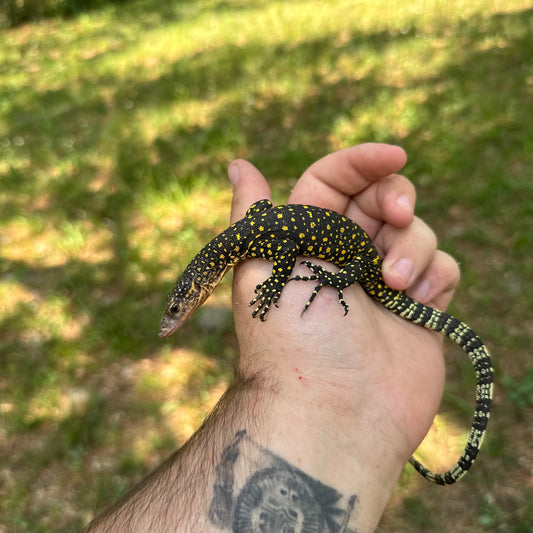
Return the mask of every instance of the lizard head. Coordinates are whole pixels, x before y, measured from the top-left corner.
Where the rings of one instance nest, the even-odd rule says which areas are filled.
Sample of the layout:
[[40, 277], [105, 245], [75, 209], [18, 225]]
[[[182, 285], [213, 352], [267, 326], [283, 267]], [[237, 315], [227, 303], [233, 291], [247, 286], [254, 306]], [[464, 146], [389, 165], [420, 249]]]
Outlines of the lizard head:
[[159, 336], [165, 338], [173, 334], [205, 300], [209, 294], [207, 291], [202, 290], [202, 288], [186, 270], [177, 281], [174, 287], [168, 295], [166, 309], [160, 323]]

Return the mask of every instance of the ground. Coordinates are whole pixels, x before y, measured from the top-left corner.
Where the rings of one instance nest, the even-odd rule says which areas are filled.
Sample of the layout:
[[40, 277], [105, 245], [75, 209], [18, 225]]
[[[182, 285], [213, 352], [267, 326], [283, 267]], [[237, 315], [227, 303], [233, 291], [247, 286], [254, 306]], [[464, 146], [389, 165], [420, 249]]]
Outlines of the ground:
[[[231, 196], [224, 170], [233, 157], [247, 157], [269, 177], [276, 201], [284, 201], [297, 176], [313, 161], [331, 151], [364, 141], [396, 142], [406, 149], [410, 158], [404, 172], [418, 187], [417, 213], [435, 228], [441, 246], [461, 263], [462, 280], [451, 310], [477, 330], [492, 352], [496, 373], [496, 395], [489, 433], [472, 472], [452, 488], [432, 487], [407, 467], [378, 529], [384, 532], [533, 532], [533, 369], [531, 363], [533, 328], [533, 225], [532, 8], [527, 0], [441, 1], [358, 2], [209, 0], [160, 2], [139, 0], [97, 5], [66, 18], [48, 18], [1, 30], [0, 66], [0, 533], [76, 531], [107, 503], [116, 499], [188, 438], [225, 389], [237, 349], [230, 309], [229, 277], [177, 338], [163, 342], [156, 336], [167, 290], [200, 246], [227, 225]], [[449, 467], [461, 449], [471, 418], [473, 382], [471, 367], [461, 351], [447, 345], [447, 385], [443, 405], [421, 454], [430, 465]]]

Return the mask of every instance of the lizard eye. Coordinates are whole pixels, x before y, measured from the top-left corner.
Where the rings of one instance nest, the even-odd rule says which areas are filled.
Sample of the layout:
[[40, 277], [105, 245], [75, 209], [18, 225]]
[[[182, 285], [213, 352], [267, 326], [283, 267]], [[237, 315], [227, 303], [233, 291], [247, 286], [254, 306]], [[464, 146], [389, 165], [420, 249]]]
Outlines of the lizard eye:
[[178, 313], [179, 309], [178, 305], [176, 304], [175, 304], [171, 306], [169, 310], [171, 314], [175, 315], [176, 314]]

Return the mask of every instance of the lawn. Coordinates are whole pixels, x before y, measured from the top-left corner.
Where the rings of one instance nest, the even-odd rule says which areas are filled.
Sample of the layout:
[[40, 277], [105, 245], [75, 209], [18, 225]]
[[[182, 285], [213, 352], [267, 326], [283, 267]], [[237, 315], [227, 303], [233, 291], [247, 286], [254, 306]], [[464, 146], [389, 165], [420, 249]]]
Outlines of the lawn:
[[[461, 263], [462, 280], [451, 310], [477, 329], [492, 351], [496, 373], [496, 397], [490, 430], [483, 451], [469, 476], [447, 489], [431, 486], [407, 467], [379, 527], [380, 531], [533, 533], [533, 179], [533, 10], [529, 0], [436, 0], [360, 1], [134, 0], [103, 5], [63, 18], [50, 18], [0, 30], [0, 520], [0, 533], [77, 531], [104, 506], [117, 498], [190, 437], [225, 389], [237, 349], [230, 308], [229, 277], [178, 336], [164, 343], [156, 335], [168, 288], [199, 247], [227, 225], [231, 196], [225, 168], [234, 157], [248, 158], [270, 178], [276, 201], [283, 202], [298, 175], [313, 161], [331, 151], [367, 140], [402, 144], [410, 158], [404, 172], [418, 187], [418, 214], [435, 227], [441, 246]], [[463, 354], [448, 346], [448, 382], [442, 408], [423, 453], [432, 464], [457, 454], [470, 425], [473, 373]]]

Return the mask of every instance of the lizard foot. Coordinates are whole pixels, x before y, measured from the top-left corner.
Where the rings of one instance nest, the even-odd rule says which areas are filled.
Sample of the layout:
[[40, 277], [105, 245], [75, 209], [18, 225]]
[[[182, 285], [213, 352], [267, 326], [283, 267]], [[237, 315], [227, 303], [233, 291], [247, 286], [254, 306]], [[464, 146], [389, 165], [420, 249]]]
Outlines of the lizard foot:
[[252, 317], [255, 318], [258, 314], [261, 321], [265, 321], [265, 317], [271, 306], [273, 304], [278, 308], [278, 302], [283, 287], [283, 283], [280, 288], [273, 278], [269, 278], [263, 282], [257, 285], [255, 289], [256, 296], [250, 301], [249, 305], [252, 306], [257, 303], [258, 303], [252, 313]]
[[339, 288], [340, 281], [338, 273], [331, 272], [319, 265], [314, 264], [311, 262], [306, 260], [301, 263], [310, 269], [314, 275], [306, 276], [297, 275], [288, 279], [288, 281], [296, 280], [297, 281], [317, 281], [319, 282], [315, 287], [308, 301], [305, 305], [302, 311], [302, 315], [309, 307], [321, 289], [326, 286], [330, 286], [337, 289], [339, 301], [344, 310], [344, 315], [348, 314], [349, 307], [344, 298], [342, 288]]

